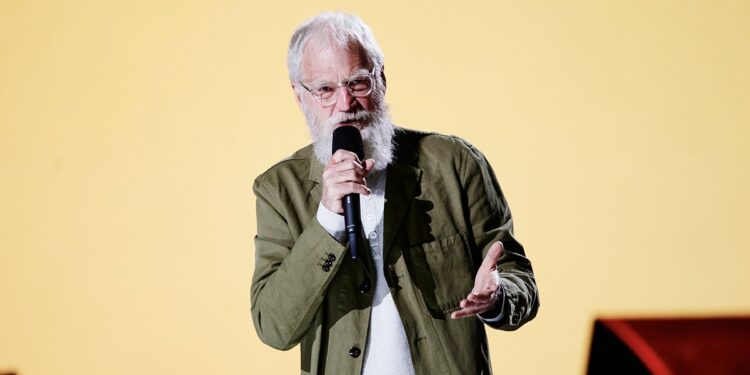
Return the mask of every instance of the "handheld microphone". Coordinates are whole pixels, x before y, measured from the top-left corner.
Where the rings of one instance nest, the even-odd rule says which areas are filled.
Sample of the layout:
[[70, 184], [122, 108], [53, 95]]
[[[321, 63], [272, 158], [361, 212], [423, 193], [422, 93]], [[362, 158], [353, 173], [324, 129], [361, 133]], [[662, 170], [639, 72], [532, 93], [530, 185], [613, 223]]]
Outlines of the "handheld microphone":
[[[351, 259], [356, 260], [361, 248], [361, 242], [359, 234], [362, 227], [361, 223], [359, 194], [355, 193], [351, 193], [342, 198], [345, 220], [345, 227], [349, 243], [350, 253]], [[363, 145], [360, 133], [358, 129], [352, 126], [342, 126], [337, 128], [333, 131], [332, 146], [332, 154], [341, 149], [356, 153], [360, 161], [364, 160], [364, 152]]]

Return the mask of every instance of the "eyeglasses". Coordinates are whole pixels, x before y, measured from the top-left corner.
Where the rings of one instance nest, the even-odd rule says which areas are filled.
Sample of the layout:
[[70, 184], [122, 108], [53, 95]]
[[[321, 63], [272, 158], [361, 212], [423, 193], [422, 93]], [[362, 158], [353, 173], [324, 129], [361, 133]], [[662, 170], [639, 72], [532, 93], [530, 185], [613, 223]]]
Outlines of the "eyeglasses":
[[331, 82], [325, 82], [312, 84], [309, 88], [301, 82], [298, 83], [314, 97], [320, 101], [321, 105], [325, 107], [333, 105], [337, 100], [340, 87], [346, 87], [347, 91], [354, 97], [366, 97], [372, 92], [375, 68], [367, 74], [360, 74], [343, 81], [337, 83]]

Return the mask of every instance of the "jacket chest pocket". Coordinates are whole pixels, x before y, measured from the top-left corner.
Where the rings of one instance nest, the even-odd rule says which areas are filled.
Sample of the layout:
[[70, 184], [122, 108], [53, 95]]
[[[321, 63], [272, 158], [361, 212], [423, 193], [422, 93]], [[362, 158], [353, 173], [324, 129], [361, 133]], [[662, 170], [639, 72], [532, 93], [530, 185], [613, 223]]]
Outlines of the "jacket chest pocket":
[[444, 237], [434, 241], [411, 247], [407, 250], [405, 259], [413, 282], [421, 294], [427, 309], [432, 316], [439, 319], [444, 319], [447, 314], [458, 309], [460, 300], [465, 298], [472, 289], [474, 282], [474, 268], [470, 260], [468, 245], [463, 235], [459, 234]]

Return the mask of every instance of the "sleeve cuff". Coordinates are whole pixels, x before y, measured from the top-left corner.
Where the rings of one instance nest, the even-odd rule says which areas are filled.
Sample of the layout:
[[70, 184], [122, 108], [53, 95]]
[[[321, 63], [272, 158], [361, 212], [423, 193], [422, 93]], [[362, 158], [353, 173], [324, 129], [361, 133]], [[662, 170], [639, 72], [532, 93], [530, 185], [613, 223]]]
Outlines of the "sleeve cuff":
[[494, 275], [498, 284], [498, 290], [495, 294], [495, 306], [490, 310], [483, 313], [476, 315], [480, 320], [486, 323], [494, 323], [498, 322], [504, 318], [503, 312], [505, 303], [505, 294], [504, 289], [502, 283], [498, 280], [500, 279], [498, 271], [494, 271]]
[[318, 221], [325, 230], [334, 238], [339, 242], [343, 243], [345, 239], [345, 224], [343, 216], [329, 210], [321, 202], [319, 204], [316, 216]]

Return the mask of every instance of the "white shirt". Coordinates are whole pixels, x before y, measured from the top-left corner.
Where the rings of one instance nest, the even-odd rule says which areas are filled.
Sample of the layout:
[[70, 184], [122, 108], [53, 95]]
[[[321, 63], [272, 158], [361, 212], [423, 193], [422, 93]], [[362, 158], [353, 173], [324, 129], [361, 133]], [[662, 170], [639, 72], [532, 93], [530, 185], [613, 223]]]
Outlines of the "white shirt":
[[[384, 275], [383, 254], [383, 225], [385, 197], [386, 174], [384, 170], [370, 173], [366, 179], [367, 185], [371, 190], [371, 195], [360, 195], [360, 212], [363, 231], [372, 250], [371, 254], [376, 270], [374, 285], [373, 305], [371, 310], [369, 330], [364, 352], [363, 375], [415, 374], [407, 339], [401, 320], [393, 300]], [[344, 217], [329, 210], [320, 203], [317, 213], [317, 218], [320, 224], [338, 241], [343, 242], [345, 238], [345, 228]]]

